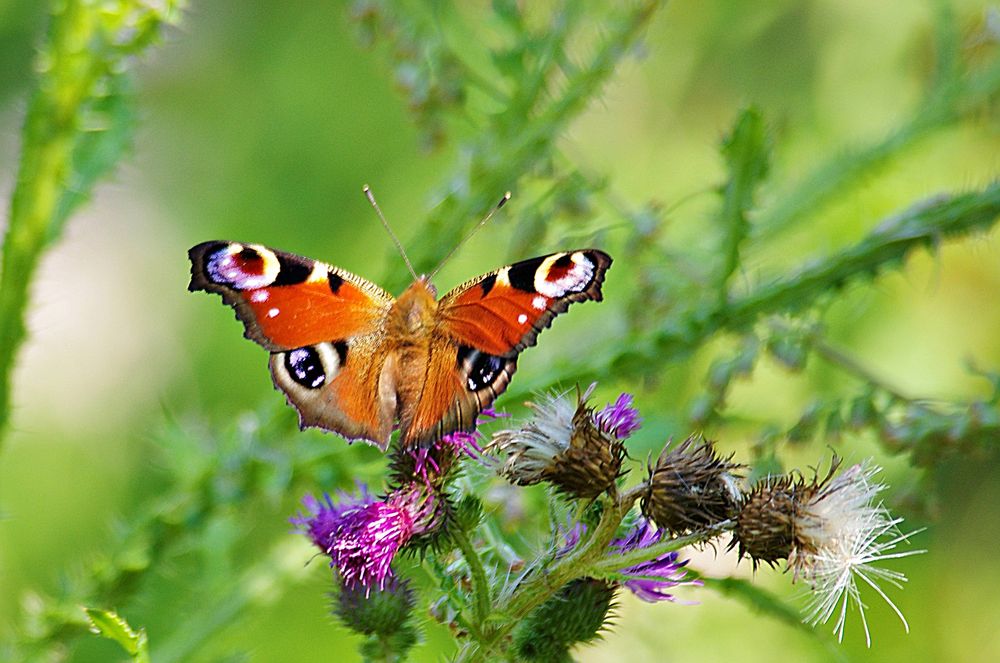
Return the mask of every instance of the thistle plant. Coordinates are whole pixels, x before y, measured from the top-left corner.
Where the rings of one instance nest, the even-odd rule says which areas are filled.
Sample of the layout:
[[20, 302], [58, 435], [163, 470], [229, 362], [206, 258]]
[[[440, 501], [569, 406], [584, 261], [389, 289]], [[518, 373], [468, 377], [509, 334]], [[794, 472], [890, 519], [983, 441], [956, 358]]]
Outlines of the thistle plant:
[[[842, 639], [849, 606], [859, 610], [869, 646], [871, 639], [857, 578], [885, 601], [909, 629], [905, 619], [880, 582], [900, 588], [904, 574], [875, 564], [924, 551], [890, 552], [907, 538], [896, 529], [903, 519], [892, 517], [876, 497], [883, 487], [871, 481], [879, 468], [858, 464], [835, 476], [837, 459], [824, 479], [807, 481], [792, 474], [764, 478], [751, 488], [736, 473], [740, 466], [718, 456], [713, 443], [703, 440], [666, 448], [645, 480], [630, 486], [625, 445], [642, 421], [628, 393], [597, 411], [588, 403], [594, 384], [583, 393], [546, 395], [521, 426], [494, 431], [483, 458], [467, 459], [468, 473], [483, 481], [493, 472], [515, 485], [547, 484], [553, 511], [567, 520], [550, 524], [555, 537], [530, 559], [504, 559], [495, 548], [512, 549], [511, 541], [489, 541], [480, 530], [480, 517], [447, 517], [449, 499], [462, 502], [461, 511], [479, 513], [484, 506], [478, 494], [455, 485], [453, 468], [463, 447], [446, 438], [431, 449], [438, 461], [407, 477], [396, 471], [392, 486], [380, 500], [362, 486], [357, 496], [305, 497], [307, 513], [292, 520], [329, 560], [339, 596], [336, 612], [346, 626], [368, 637], [363, 647], [403, 658], [414, 641], [415, 620], [400, 617], [401, 606], [414, 607], [412, 583], [397, 572], [409, 552], [429, 557], [439, 589], [451, 585], [468, 588], [445, 596], [448, 618], [460, 646], [459, 660], [569, 660], [571, 648], [595, 640], [612, 620], [616, 595], [624, 588], [646, 602], [673, 601], [678, 587], [701, 584], [679, 551], [719, 543], [726, 535], [752, 563], [786, 561], [792, 579], [809, 582], [812, 595], [804, 618], [811, 624], [827, 622], [836, 611], [835, 632]], [[415, 451], [396, 448], [394, 456], [413, 456]], [[354, 608], [347, 617], [341, 606], [346, 601]], [[417, 542], [431, 536], [435, 544]]]
[[[882, 66], [844, 73], [846, 32], [812, 30], [833, 18], [823, 6], [720, 3], [697, 8], [653, 0], [533, 3], [496, 0], [487, 7], [445, 2], [363, 0], [305, 6], [199, 4], [183, 16], [178, 2], [55, 0], [23, 30], [36, 32], [22, 59], [34, 62], [25, 99], [2, 116], [22, 122], [0, 266], [0, 574], [12, 589], [0, 596], [0, 661], [109, 660], [121, 652], [136, 661], [313, 660], [317, 652], [357, 648], [364, 659], [568, 660], [612, 630], [638, 640], [675, 615], [726, 622], [712, 631], [751, 649], [746, 632], [768, 629], [822, 661], [888, 644], [913, 660], [972, 658], [993, 613], [974, 597], [986, 575], [954, 572], [996, 564], [980, 540], [991, 521], [1000, 425], [1000, 375], [995, 354], [995, 226], [1000, 214], [994, 143], [1000, 71], [996, 13], [940, 0], [886, 5], [899, 50]], [[33, 312], [65, 303], [39, 287], [40, 270], [59, 286], [87, 278], [48, 251], [76, 229], [74, 216], [103, 181], [163, 200], [167, 229], [129, 207], [127, 234], [92, 219], [102, 242], [87, 257], [100, 265], [205, 239], [206, 232], [287, 246], [329, 243], [315, 258], [377, 261], [391, 243], [366, 237], [360, 185], [389, 171], [422, 190], [386, 193], [407, 200], [409, 225], [397, 226], [418, 272], [430, 271], [504, 190], [513, 199], [456, 260], [478, 259], [476, 243], [488, 244], [490, 265], [578, 245], [598, 246], [615, 258], [603, 300], [527, 351], [509, 388], [476, 428], [417, 448], [378, 450], [299, 429], [261, 370], [257, 386], [236, 365], [232, 327], [222, 341], [182, 297], [185, 265], [178, 257], [176, 301], [148, 287], [149, 269], [119, 267], [115, 283], [128, 285], [165, 338], [131, 338], [149, 356], [175, 345], [177, 374], [137, 365], [108, 377], [120, 386], [105, 403], [86, 405], [94, 379], [69, 360], [48, 371], [32, 366]], [[71, 349], [118, 295], [87, 287], [59, 344]], [[708, 656], [697, 631], [642, 645], [684, 659]], [[159, 407], [148, 413], [132, 403], [137, 379], [155, 384]], [[923, 319], [912, 312], [940, 287], [948, 306]], [[394, 253], [382, 285], [399, 293], [407, 276]], [[98, 411], [59, 429], [47, 420], [85, 409]], [[88, 430], [125, 412], [128, 428]], [[51, 387], [78, 384], [69, 403]], [[101, 338], [101, 354], [119, 350]]]

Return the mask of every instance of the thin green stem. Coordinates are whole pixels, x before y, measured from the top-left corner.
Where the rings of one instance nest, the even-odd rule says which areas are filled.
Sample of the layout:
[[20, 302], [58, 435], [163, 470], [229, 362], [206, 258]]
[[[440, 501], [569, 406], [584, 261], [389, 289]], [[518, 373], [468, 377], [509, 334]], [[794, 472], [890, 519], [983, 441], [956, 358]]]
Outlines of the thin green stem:
[[812, 341], [812, 347], [817, 354], [829, 362], [900, 401], [910, 402], [914, 400], [876, 375], [855, 359], [818, 338]]
[[628, 568], [659, 557], [665, 554], [679, 550], [687, 546], [707, 542], [735, 528], [735, 521], [726, 520], [702, 531], [679, 537], [673, 538], [619, 555], [610, 556], [593, 564], [595, 570], [603, 572], [612, 572]]
[[178, 3], [169, 1], [157, 9], [138, 2], [98, 3], [69, 0], [54, 3], [47, 37], [37, 60], [38, 76], [25, 118], [20, 161], [10, 207], [9, 221], [0, 256], [0, 443], [8, 426], [11, 408], [11, 375], [20, 348], [27, 336], [25, 321], [30, 299], [30, 286], [42, 255], [59, 237], [66, 219], [87, 197], [97, 181], [113, 167], [129, 140], [131, 112], [125, 96], [127, 67], [121, 61], [148, 46], [164, 22], [178, 18]]
[[490, 631], [487, 638], [474, 651], [464, 650], [464, 660], [475, 661], [495, 659], [500, 645], [520, 621], [567, 583], [577, 577], [581, 577], [594, 567], [594, 562], [603, 555], [617, 532], [623, 518], [641, 493], [640, 486], [625, 493], [615, 499], [604, 497], [604, 509], [598, 524], [579, 544], [572, 552], [558, 560], [546, 569], [536, 568], [534, 573], [525, 575], [528, 580], [507, 595], [508, 603], [497, 610], [503, 615], [503, 622]]
[[476, 627], [481, 629], [490, 615], [492, 601], [489, 582], [481, 558], [472, 545], [465, 531], [457, 527], [454, 539], [469, 568], [472, 579], [472, 586], [474, 599], [473, 608], [475, 617]]

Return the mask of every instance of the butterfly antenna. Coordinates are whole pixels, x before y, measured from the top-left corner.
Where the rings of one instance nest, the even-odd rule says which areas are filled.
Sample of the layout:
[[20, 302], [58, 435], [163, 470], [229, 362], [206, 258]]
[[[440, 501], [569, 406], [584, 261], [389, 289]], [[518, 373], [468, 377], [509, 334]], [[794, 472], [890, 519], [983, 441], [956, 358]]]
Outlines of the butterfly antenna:
[[465, 243], [481, 228], [489, 221], [492, 217], [511, 197], [511, 192], [508, 191], [483, 219], [464, 236], [439, 263], [431, 273], [428, 278], [430, 280], [437, 274], [444, 265], [456, 252]]
[[391, 228], [388, 223], [373, 195], [369, 186], [366, 183], [363, 187], [363, 191], [366, 197], [376, 212], [383, 226], [391, 238], [409, 270], [415, 281], [419, 279], [400, 241]]

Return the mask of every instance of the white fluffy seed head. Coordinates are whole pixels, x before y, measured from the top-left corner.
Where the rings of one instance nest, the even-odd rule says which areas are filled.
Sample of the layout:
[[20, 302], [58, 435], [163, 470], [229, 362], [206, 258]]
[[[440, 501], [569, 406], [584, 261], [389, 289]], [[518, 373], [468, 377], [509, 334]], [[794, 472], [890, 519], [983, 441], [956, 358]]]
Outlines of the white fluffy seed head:
[[903, 536], [896, 527], [903, 519], [893, 517], [876, 497], [886, 487], [873, 479], [882, 469], [868, 462], [852, 466], [820, 488], [804, 506], [802, 517], [796, 520], [796, 545], [788, 562], [796, 577], [806, 580], [811, 586], [811, 597], [806, 610], [806, 622], [814, 625], [827, 622], [837, 612], [834, 630], [840, 641], [843, 637], [848, 606], [856, 606], [860, 614], [869, 648], [871, 638], [858, 583], [858, 578], [872, 588], [895, 612], [908, 632], [909, 627], [902, 613], [879, 585], [878, 580], [900, 588], [906, 579], [902, 573], [872, 565], [885, 560], [904, 557], [925, 552], [921, 550], [891, 552], [913, 533]]

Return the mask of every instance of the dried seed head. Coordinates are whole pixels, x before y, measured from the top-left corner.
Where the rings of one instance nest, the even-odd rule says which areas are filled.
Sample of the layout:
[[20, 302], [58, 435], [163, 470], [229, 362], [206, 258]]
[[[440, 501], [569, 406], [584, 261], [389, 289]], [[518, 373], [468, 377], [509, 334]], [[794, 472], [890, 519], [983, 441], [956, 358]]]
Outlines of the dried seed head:
[[517, 429], [500, 431], [494, 434], [491, 448], [507, 453], [508, 457], [500, 471], [501, 475], [517, 485], [531, 485], [546, 481], [551, 482], [557, 490], [575, 498], [593, 498], [610, 488], [622, 473], [622, 465], [626, 452], [617, 430], [625, 427], [620, 416], [615, 420], [619, 425], [608, 431], [595, 420], [594, 410], [587, 405], [588, 392], [579, 397], [575, 407], [566, 394], [550, 397], [538, 404], [530, 404], [536, 415]]
[[738, 484], [740, 465], [731, 461], [732, 456], [723, 459], [717, 455], [713, 443], [693, 435], [675, 448], [666, 447], [655, 464], [649, 468], [649, 487], [641, 502], [642, 512], [659, 527], [678, 535], [700, 530], [736, 516], [742, 500], [742, 494]]

